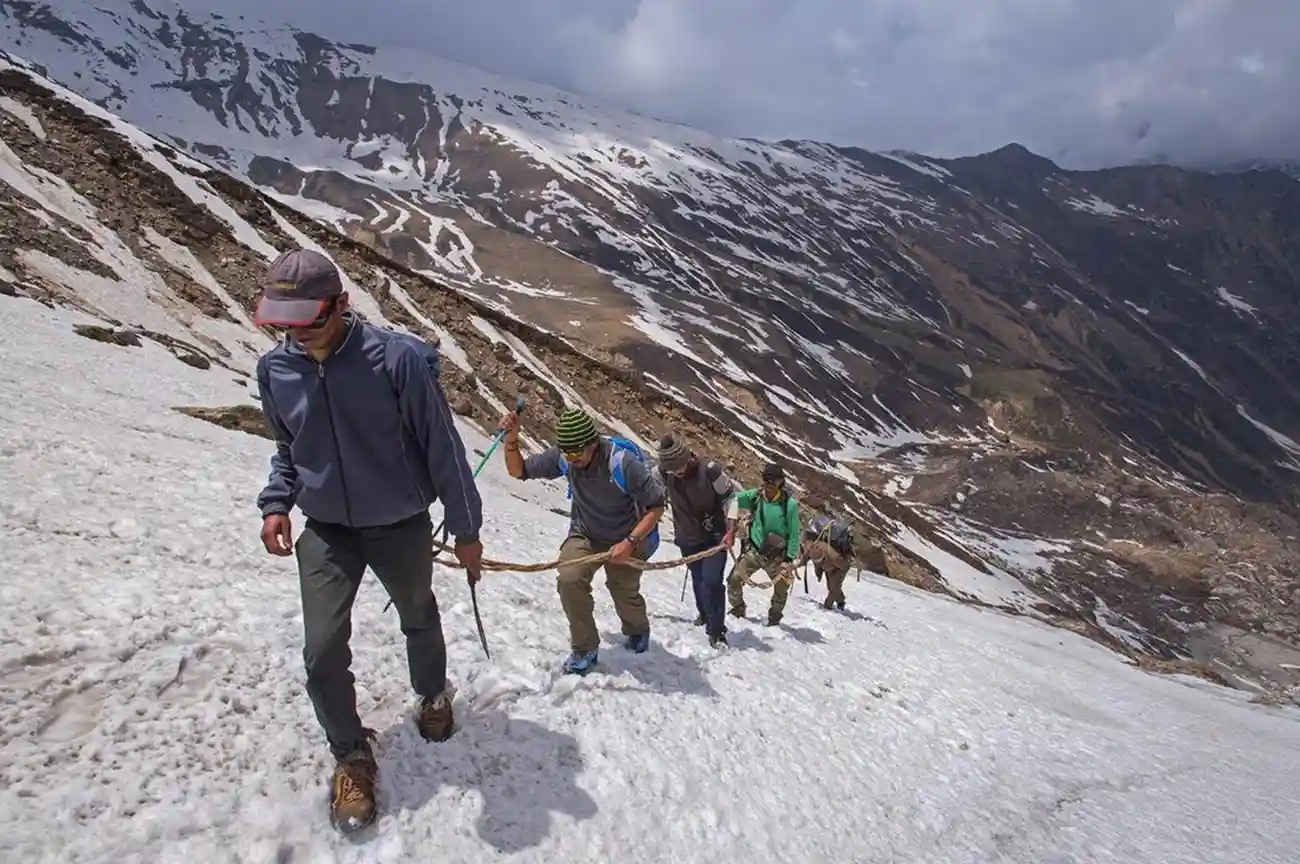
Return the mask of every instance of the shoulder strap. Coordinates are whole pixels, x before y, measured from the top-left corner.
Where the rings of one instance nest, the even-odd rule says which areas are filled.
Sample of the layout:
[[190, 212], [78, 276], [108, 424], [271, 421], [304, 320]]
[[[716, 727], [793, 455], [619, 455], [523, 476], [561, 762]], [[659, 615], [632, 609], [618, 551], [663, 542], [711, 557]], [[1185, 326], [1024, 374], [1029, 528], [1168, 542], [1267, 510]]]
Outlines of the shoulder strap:
[[623, 449], [614, 444], [611, 444], [608, 465], [611, 477], [614, 482], [624, 494], [627, 494], [627, 483], [623, 468], [623, 464], [627, 454]]

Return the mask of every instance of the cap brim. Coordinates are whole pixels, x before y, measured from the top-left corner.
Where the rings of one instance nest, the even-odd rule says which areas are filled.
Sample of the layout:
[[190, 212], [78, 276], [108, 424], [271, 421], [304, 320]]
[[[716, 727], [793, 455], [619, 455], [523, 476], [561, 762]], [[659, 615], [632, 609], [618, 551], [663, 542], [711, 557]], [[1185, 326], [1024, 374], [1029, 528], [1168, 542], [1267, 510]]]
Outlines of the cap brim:
[[305, 326], [313, 322], [320, 314], [329, 299], [276, 299], [263, 296], [260, 300], [255, 313], [255, 325], [260, 326], [270, 325], [275, 326], [298, 327]]

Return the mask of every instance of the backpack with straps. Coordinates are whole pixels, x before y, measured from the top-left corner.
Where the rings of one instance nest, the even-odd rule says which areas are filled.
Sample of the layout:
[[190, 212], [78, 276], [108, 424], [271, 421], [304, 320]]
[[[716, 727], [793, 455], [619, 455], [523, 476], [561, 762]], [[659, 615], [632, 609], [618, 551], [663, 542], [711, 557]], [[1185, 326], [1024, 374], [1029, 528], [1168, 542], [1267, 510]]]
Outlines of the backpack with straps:
[[852, 526], [847, 520], [837, 519], [830, 523], [827, 533], [827, 540], [834, 549], [845, 555], [852, 555], [854, 539]]
[[[621, 436], [607, 435], [600, 438], [610, 446], [608, 467], [612, 480], [624, 494], [628, 494], [627, 481], [623, 465], [627, 458], [634, 458], [649, 470], [649, 459], [643, 450], [635, 443]], [[660, 542], [659, 529], [657, 524], [645, 539], [646, 545], [645, 559], [649, 559], [658, 548]], [[559, 468], [562, 475], [569, 481], [566, 491], [566, 498], [572, 500], [572, 483], [569, 477], [569, 468], [567, 459], [561, 454], [559, 460]], [[644, 515], [644, 510], [639, 503], [635, 503], [638, 520]]]
[[825, 541], [833, 548], [842, 554], [852, 555], [854, 541], [852, 525], [844, 519], [833, 519], [828, 516], [819, 514], [811, 519], [806, 526], [803, 533], [804, 538], [811, 541]]
[[804, 538], [808, 540], [815, 541], [823, 538], [827, 532], [831, 519], [824, 515], [818, 514], [806, 523], [803, 533]]

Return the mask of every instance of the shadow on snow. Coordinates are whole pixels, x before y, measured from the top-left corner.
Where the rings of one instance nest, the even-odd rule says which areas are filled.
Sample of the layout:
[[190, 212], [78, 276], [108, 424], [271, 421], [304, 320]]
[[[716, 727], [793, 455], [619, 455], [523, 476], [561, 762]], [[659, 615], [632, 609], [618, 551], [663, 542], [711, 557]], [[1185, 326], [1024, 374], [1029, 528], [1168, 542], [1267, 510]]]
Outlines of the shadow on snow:
[[[503, 854], [516, 853], [538, 845], [549, 836], [555, 812], [580, 820], [591, 819], [598, 811], [595, 800], [576, 783], [586, 763], [574, 736], [557, 732], [531, 720], [512, 718], [495, 708], [481, 712], [458, 700], [457, 730], [450, 740], [434, 745], [423, 740], [409, 719], [380, 733], [377, 747], [380, 766], [378, 797], [383, 814], [420, 811], [446, 787], [478, 793], [483, 803], [474, 827], [481, 840]], [[427, 818], [439, 818], [435, 812], [427, 812]]]

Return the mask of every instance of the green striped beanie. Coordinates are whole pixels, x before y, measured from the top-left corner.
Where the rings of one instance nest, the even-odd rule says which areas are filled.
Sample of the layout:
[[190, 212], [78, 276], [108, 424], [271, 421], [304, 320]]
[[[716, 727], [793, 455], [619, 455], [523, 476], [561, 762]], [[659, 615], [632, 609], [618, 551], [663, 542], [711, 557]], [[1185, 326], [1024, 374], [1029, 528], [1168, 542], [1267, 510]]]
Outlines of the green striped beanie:
[[581, 409], [572, 407], [564, 409], [555, 426], [556, 446], [562, 450], [575, 451], [585, 446], [597, 438], [598, 434], [595, 424], [589, 414]]

